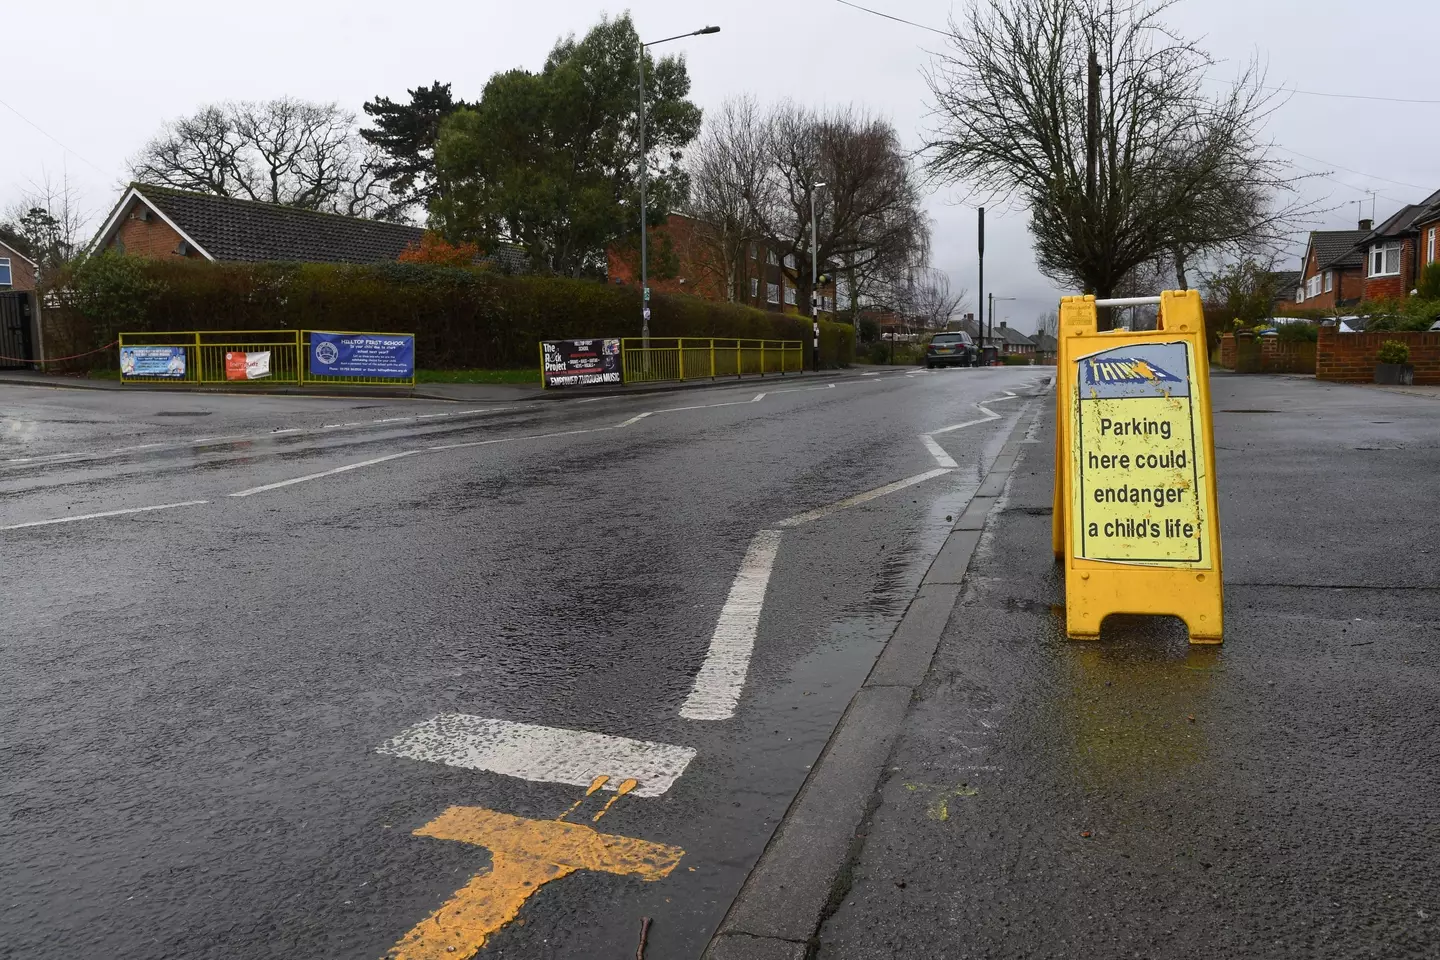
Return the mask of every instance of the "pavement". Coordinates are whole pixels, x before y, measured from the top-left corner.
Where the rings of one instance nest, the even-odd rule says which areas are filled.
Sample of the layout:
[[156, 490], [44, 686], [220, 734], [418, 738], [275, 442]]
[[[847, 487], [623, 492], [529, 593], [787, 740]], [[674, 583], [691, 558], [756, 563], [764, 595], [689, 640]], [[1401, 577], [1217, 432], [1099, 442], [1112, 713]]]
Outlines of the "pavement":
[[929, 572], [954, 561], [953, 518], [965, 516], [1049, 372], [1040, 368], [893, 370], [829, 380], [756, 380], [676, 394], [584, 397], [562, 404], [74, 390], [0, 383], [0, 541], [5, 559], [0, 680], [10, 697], [0, 720], [1, 875], [6, 876], [0, 956], [168, 958], [632, 957], [644, 933], [648, 958], [700, 956]]
[[1064, 638], [1064, 582], [1050, 552], [1054, 400], [1030, 405], [991, 476], [1007, 476], [993, 504], [953, 604], [941, 611], [922, 587], [710, 945], [708, 960], [914, 957], [1415, 958], [1440, 956], [1440, 739], [1434, 735], [1440, 680], [1440, 519], [1435, 505], [1440, 419], [1432, 398], [1289, 377], [1215, 375], [1213, 399], [1225, 572], [1226, 636], [1222, 647], [1191, 647], [1182, 624], [1170, 618], [1110, 618], [1098, 642]]

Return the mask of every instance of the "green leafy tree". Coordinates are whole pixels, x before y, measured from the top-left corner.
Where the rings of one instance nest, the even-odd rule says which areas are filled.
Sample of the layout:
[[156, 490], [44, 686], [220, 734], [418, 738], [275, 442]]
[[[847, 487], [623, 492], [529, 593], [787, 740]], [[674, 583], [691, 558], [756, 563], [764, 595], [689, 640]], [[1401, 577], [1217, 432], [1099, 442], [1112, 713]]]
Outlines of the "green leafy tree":
[[396, 102], [381, 96], [363, 104], [363, 109], [374, 125], [360, 130], [361, 137], [381, 153], [373, 171], [377, 177], [388, 181], [392, 197], [399, 206], [427, 205], [436, 192], [434, 152], [443, 120], [459, 108], [468, 106], [465, 102], [453, 100], [450, 83], [441, 84], [438, 80], [430, 86], [423, 86], [408, 90], [409, 102]]
[[[539, 74], [519, 68], [493, 76], [475, 108], [459, 109], [443, 121], [436, 149], [437, 190], [430, 203], [431, 222], [452, 241], [473, 241], [488, 249], [498, 242], [522, 246], [538, 266], [562, 275], [577, 276], [599, 273], [607, 245], [638, 232], [638, 37], [628, 15], [600, 21], [581, 41], [571, 37], [557, 43]], [[682, 58], [668, 57], [652, 62], [646, 53], [646, 157], [649, 168], [650, 224], [659, 224], [685, 194], [685, 178], [679, 166], [683, 150], [698, 135], [702, 111], [687, 98], [691, 84]]]
[[1227, 265], [1205, 277], [1207, 297], [1212, 306], [1221, 308], [1226, 316], [1247, 326], [1270, 317], [1279, 291], [1277, 277], [1268, 265], [1252, 259], [1247, 259]]

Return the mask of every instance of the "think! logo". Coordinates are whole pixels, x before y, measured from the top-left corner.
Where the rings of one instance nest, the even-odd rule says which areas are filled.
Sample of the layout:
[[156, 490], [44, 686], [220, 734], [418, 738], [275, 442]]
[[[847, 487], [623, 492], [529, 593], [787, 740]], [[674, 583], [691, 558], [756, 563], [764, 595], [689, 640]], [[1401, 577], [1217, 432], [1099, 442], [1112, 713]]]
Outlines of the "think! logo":
[[1086, 361], [1089, 368], [1089, 380], [1098, 383], [1135, 384], [1168, 382], [1181, 383], [1181, 379], [1152, 362], [1143, 359], [1119, 357], [1105, 360], [1090, 359]]

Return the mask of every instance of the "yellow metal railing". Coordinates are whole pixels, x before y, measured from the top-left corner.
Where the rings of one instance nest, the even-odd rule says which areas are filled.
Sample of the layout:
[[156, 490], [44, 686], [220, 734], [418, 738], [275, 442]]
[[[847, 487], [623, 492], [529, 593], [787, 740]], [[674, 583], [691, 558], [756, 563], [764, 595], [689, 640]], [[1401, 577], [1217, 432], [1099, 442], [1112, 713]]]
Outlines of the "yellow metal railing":
[[796, 373], [804, 371], [804, 341], [691, 338], [652, 338], [647, 349], [640, 338], [622, 339], [622, 370], [625, 383], [696, 380], [757, 375]]
[[[317, 383], [399, 386], [415, 384], [413, 365], [409, 377], [350, 376], [315, 374], [309, 370], [311, 331], [275, 330], [267, 331], [207, 331], [120, 333], [121, 383], [262, 385], [266, 383]], [[252, 379], [242, 375], [243, 359], [231, 355], [269, 353], [268, 374]], [[324, 331], [343, 335], [406, 336], [410, 334], [360, 333], [348, 331]]]

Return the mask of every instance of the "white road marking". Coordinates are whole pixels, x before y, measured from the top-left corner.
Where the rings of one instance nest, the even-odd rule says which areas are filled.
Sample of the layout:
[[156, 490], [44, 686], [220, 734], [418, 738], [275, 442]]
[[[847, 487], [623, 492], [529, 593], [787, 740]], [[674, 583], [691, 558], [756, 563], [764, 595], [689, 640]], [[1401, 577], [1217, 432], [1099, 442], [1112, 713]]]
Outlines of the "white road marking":
[[652, 412], [644, 412], [633, 417], [619, 424], [618, 427], [624, 427], [632, 425], [652, 415]]
[[0, 527], [0, 531], [21, 529], [133, 514], [208, 504], [208, 500], [197, 500], [151, 506], [114, 510], [47, 520], [27, 522]]
[[588, 787], [600, 776], [609, 776], [605, 789], [615, 791], [624, 780], [632, 778], [639, 783], [633, 792], [639, 796], [653, 797], [663, 795], [684, 771], [697, 751], [692, 748], [588, 732], [458, 714], [443, 714], [410, 727], [377, 748], [377, 753], [494, 773], [528, 780]]
[[764, 399], [768, 395], [763, 392], [754, 396], [750, 402], [758, 402]]
[[795, 527], [827, 516], [952, 472], [954, 464], [952, 460], [952, 468], [938, 468], [876, 488], [823, 507], [793, 516], [779, 522], [777, 526], [783, 528]]
[[921, 440], [940, 466], [944, 468], [956, 468], [959, 464], [929, 435], [922, 435]]
[[354, 470], [413, 455], [420, 451], [411, 450], [342, 466], [316, 473], [263, 485], [229, 494], [230, 497], [247, 497], [252, 495]]
[[779, 530], [765, 529], [755, 534], [733, 583], [712, 635], [708, 652], [680, 713], [683, 718], [694, 720], [722, 720], [732, 718], [743, 688], [755, 642], [764, 599], [782, 535]]

